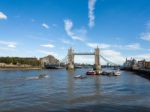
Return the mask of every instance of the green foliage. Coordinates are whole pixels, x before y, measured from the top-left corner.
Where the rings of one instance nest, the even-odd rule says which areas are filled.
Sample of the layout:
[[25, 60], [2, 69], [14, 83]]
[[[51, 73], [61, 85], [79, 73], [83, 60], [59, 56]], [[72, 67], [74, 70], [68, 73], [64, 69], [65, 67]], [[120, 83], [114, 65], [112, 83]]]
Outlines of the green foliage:
[[26, 58], [12, 57], [0, 57], [0, 63], [2, 63], [11, 64], [11, 63], [15, 65], [18, 64], [25, 64], [35, 66], [40, 66], [40, 61], [35, 58]]

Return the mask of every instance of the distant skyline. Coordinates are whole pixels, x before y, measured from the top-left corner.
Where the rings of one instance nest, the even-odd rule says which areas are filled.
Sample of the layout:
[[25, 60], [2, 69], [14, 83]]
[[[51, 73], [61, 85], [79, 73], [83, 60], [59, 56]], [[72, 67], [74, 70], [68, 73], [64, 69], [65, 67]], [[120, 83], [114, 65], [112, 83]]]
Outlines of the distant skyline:
[[[67, 54], [67, 50], [71, 47], [75, 49], [76, 52], [93, 52], [95, 47], [100, 46], [101, 54], [113, 62], [118, 64], [122, 64], [125, 60], [126, 56], [127, 58], [134, 57], [138, 59], [143, 59], [150, 60], [150, 0], [1, 0], [0, 3], [0, 56], [8, 56], [31, 57], [37, 57], [39, 58], [48, 55], [53, 55], [60, 59], [64, 58]], [[95, 63], [92, 56], [86, 56], [86, 59], [82, 56], [75, 56], [75, 62]], [[103, 65], [105, 62], [101, 60]]]

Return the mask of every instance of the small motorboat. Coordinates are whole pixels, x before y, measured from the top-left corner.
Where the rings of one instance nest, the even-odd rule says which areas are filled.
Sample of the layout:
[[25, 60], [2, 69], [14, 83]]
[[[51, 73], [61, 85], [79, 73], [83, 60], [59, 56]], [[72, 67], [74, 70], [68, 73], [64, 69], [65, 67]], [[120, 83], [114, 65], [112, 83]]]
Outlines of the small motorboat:
[[40, 79], [41, 78], [47, 78], [49, 76], [46, 74], [41, 74], [37, 77]]
[[96, 72], [92, 70], [87, 72], [86, 71], [86, 75], [96, 75]]
[[36, 80], [44, 78], [47, 78], [49, 76], [46, 74], [39, 74], [41, 75], [30, 77], [25, 78], [28, 80]]
[[77, 79], [83, 79], [87, 77], [85, 76], [81, 75], [77, 75], [73, 77]]
[[116, 72], [115, 70], [113, 74], [114, 76], [118, 76], [122, 73], [118, 70]]

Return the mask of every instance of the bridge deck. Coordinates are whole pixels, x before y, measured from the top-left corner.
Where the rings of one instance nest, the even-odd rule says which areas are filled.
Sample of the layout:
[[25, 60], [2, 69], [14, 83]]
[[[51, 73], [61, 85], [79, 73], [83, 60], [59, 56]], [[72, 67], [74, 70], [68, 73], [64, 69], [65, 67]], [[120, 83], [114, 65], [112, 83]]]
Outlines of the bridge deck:
[[74, 53], [74, 55], [95, 55], [95, 53]]

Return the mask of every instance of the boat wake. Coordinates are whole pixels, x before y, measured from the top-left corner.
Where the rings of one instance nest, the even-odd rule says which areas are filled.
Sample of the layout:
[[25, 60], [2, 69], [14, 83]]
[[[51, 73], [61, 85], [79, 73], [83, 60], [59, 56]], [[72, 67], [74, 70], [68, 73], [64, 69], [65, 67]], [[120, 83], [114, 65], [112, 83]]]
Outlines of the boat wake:
[[26, 80], [36, 80], [46, 78], [48, 78], [48, 75], [44, 74], [40, 74], [40, 75], [32, 77], [27, 77]]

